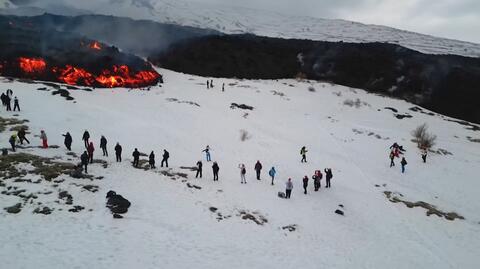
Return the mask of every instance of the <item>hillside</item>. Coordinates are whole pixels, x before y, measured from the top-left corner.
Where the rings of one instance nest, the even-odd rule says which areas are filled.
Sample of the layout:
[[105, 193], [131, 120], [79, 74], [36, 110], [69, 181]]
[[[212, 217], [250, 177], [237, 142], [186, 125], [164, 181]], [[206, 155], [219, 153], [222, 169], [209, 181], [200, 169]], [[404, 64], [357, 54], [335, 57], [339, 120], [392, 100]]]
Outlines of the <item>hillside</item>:
[[[204, 78], [160, 69], [166, 83], [146, 91], [122, 89], [85, 91], [70, 89], [68, 101], [60, 95], [54, 84], [20, 82], [1, 77], [0, 89], [11, 88], [20, 100], [22, 112], [0, 112], [2, 118], [15, 118], [17, 122], [1, 120], [1, 147], [7, 147], [12, 128], [21, 124], [29, 126], [31, 146], [17, 150], [23, 155], [10, 154], [0, 158], [3, 167], [0, 188], [0, 231], [2, 242], [0, 256], [4, 268], [190, 268], [321, 268], [477, 268], [480, 251], [480, 224], [478, 195], [480, 158], [479, 125], [464, 125], [401, 100], [390, 99], [343, 86], [311, 81], [214, 79], [214, 88], [207, 91]], [[96, 147], [102, 134], [107, 136], [110, 155], [117, 140], [124, 146], [124, 162], [116, 163], [113, 156], [101, 157], [98, 148], [95, 153], [95, 163], [89, 167], [91, 178], [73, 178], [67, 174], [84, 149], [81, 136], [85, 129], [89, 130]], [[437, 143], [424, 165], [409, 132], [425, 121], [438, 137]], [[154, 149], [159, 167], [162, 149], [170, 151], [170, 169], [134, 169], [130, 163], [134, 147], [147, 154]], [[333, 171], [332, 187], [315, 192], [310, 179], [307, 196], [302, 193], [301, 177], [330, 166]], [[114, 219], [105, 207], [105, 193], [114, 189], [133, 203], [123, 220]], [[211, 163], [204, 162], [204, 178], [195, 180], [195, 172], [180, 167], [190, 167], [204, 157], [201, 151], [208, 144], [212, 149], [212, 158], [220, 165], [220, 181], [212, 182]], [[401, 174], [399, 165], [389, 169], [388, 149], [395, 141], [404, 146], [408, 163], [405, 174]], [[289, 176], [295, 181], [291, 200], [276, 197]], [[50, 145], [60, 145], [46, 150], [37, 148], [40, 129], [46, 130]], [[73, 153], [65, 151], [62, 135], [68, 130], [73, 136]], [[246, 163], [248, 185], [240, 184], [238, 163]], [[255, 180], [253, 166], [258, 159], [263, 163], [262, 181]], [[278, 172], [275, 185], [271, 186], [267, 172], [274, 165]], [[308, 164], [300, 163], [299, 148], [306, 145]], [[21, 211], [16, 214], [7, 213], [3, 208], [21, 203]], [[251, 105], [253, 110], [231, 109], [231, 103]], [[420, 207], [409, 208], [405, 205], [417, 201], [431, 210]], [[454, 212], [464, 218], [451, 220]], [[338, 208], [344, 212], [343, 216], [334, 213]], [[38, 207], [42, 213], [32, 213]], [[220, 91], [225, 82], [225, 92]]]
[[45, 12], [68, 15], [81, 15], [91, 13], [128, 17], [141, 20], [150, 20], [181, 25], [212, 29], [229, 34], [251, 33], [262, 36], [303, 39], [337, 42], [339, 41], [360, 43], [373, 42], [386, 42], [396, 44], [425, 53], [436, 54], [453, 54], [471, 57], [480, 57], [480, 44], [435, 37], [377, 25], [368, 25], [342, 20], [324, 19], [309, 17], [292, 16], [246, 8], [195, 3], [179, 0], [86, 0], [82, 1], [66, 0], [58, 3], [52, 4], [48, 2], [39, 1], [35, 3], [36, 7], [23, 6], [6, 10], [0, 10], [0, 14], [5, 13], [21, 15], [40, 15]]

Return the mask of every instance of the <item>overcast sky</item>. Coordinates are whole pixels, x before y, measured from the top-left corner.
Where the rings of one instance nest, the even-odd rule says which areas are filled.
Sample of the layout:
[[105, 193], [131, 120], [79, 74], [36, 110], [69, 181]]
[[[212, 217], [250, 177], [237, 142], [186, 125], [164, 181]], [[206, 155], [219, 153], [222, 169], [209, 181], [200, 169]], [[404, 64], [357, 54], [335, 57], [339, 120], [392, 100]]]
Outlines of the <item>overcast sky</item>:
[[205, 2], [256, 8], [297, 15], [305, 15], [323, 18], [336, 18], [356, 21], [364, 23], [384, 25], [426, 34], [480, 43], [480, 0], [184, 0], [191, 2]]

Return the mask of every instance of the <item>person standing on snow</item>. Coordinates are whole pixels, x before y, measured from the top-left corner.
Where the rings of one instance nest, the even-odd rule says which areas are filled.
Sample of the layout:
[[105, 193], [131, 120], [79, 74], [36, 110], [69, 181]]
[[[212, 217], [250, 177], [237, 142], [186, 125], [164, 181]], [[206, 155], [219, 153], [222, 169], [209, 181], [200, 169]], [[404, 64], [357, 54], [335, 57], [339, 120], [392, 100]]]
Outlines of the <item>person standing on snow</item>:
[[276, 172], [275, 168], [273, 167], [269, 170], [269, 174], [272, 180], [271, 183], [271, 185], [274, 185], [274, 180]]
[[300, 153], [302, 157], [301, 161], [302, 163], [305, 162], [305, 163], [307, 162], [306, 158], [306, 154], [308, 151], [305, 146], [303, 146], [300, 151]]
[[309, 177], [306, 175], [305, 175], [303, 179], [303, 182], [304, 194], [307, 194], [307, 190]]
[[61, 135], [65, 137], [64, 140], [64, 144], [69, 151], [71, 151], [72, 138], [69, 132], [65, 133], [67, 134]]
[[84, 133], [83, 132], [82, 140], [84, 141], [85, 147], [86, 148], [88, 148], [89, 144], [89, 140], [90, 136], [89, 132], [86, 129]]
[[212, 168], [213, 172], [213, 179], [214, 181], [218, 181], [218, 177], [219, 167], [217, 163], [218, 162], [213, 162]]
[[393, 150], [390, 152], [390, 153], [389, 157], [391, 161], [390, 163], [390, 167], [396, 166], [395, 165], [394, 161], [395, 155], [395, 154]]
[[89, 157], [90, 163], [93, 163], [93, 154], [95, 149], [93, 143], [94, 142], [90, 142], [88, 146], [87, 150]]
[[206, 156], [206, 160], [207, 162], [211, 161], [210, 148], [208, 144], [206, 147], [202, 152], [205, 152]]
[[5, 106], [6, 106], [6, 94], [4, 93], [2, 93], [1, 96], [2, 105]]
[[108, 158], [107, 144], [107, 140], [102, 134], [100, 141], [100, 148], [101, 148], [103, 152], [103, 156], [107, 156]]
[[407, 162], [405, 158], [406, 157], [402, 157], [401, 164], [402, 173], [406, 172], [405, 171], [405, 167], [407, 164]]
[[154, 169], [155, 167], [155, 155], [153, 150], [149, 156], [149, 161], [150, 169]]
[[426, 160], [428, 152], [426, 148], [423, 148], [421, 154], [422, 159], [425, 164], [426, 162]]
[[207, 89], [211, 88], [210, 87], [210, 83], [208, 79], [207, 81]]
[[121, 162], [122, 147], [121, 146], [119, 143], [120, 142], [117, 142], [115, 148], [114, 147], [116, 158], [116, 162]]
[[285, 194], [286, 194], [285, 198], [288, 199], [290, 199], [292, 190], [293, 188], [293, 181], [292, 183], [291, 179], [290, 177], [286, 183], [286, 190]]
[[320, 170], [316, 170], [314, 176], [313, 174], [312, 178], [314, 181], [314, 190], [317, 191], [321, 188], [321, 180], [323, 176]]
[[247, 183], [246, 179], [245, 175], [246, 177], [246, 169], [244, 164], [240, 164], [239, 166], [241, 178], [241, 184], [245, 184]]
[[17, 108], [19, 112], [20, 110], [19, 102], [17, 97], [15, 97], [14, 100], [14, 107], [13, 111], [16, 111]]
[[133, 165], [136, 169], [137, 168], [139, 164], [139, 160], [140, 154], [137, 148], [135, 148], [134, 153], [133, 151], [132, 155], [134, 159], [133, 161]]
[[87, 174], [88, 172], [87, 173], [87, 168], [89, 161], [89, 154], [88, 156], [87, 151], [83, 151], [85, 152], [81, 155], [80, 160], [81, 158], [81, 164], [84, 168], [85, 173]]
[[326, 177], [326, 188], [330, 188], [331, 187], [331, 183], [330, 182], [333, 177], [333, 174], [331, 168], [325, 168], [324, 170]]
[[48, 149], [48, 145], [47, 136], [44, 130], [41, 130], [40, 137], [40, 138], [42, 141], [42, 148], [46, 149], [47, 147]]
[[11, 107], [11, 99], [7, 94], [5, 98], [6, 106], [6, 111], [10, 111], [12, 110]]
[[24, 145], [23, 144], [24, 139], [28, 144], [30, 144], [29, 140], [26, 137], [26, 132], [25, 128], [22, 127], [18, 132], [18, 135], [17, 133], [20, 143], [20, 144]]
[[202, 178], [202, 167], [203, 165], [201, 161], [199, 160], [196, 164], [196, 172], [197, 170], [195, 178], [199, 178], [198, 177]]
[[256, 174], [257, 180], [261, 180], [260, 177], [262, 166], [262, 165], [258, 159], [257, 161], [254, 168], [256, 172]]
[[161, 167], [163, 167], [164, 163], [165, 163], [165, 164], [168, 169], [168, 165], [169, 153], [168, 151], [164, 149], [164, 153], [163, 154], [161, 163]]
[[14, 134], [12, 134], [9, 140], [9, 142], [11, 146], [13, 152], [17, 151], [16, 150], [15, 145], [16, 147], [16, 135]]

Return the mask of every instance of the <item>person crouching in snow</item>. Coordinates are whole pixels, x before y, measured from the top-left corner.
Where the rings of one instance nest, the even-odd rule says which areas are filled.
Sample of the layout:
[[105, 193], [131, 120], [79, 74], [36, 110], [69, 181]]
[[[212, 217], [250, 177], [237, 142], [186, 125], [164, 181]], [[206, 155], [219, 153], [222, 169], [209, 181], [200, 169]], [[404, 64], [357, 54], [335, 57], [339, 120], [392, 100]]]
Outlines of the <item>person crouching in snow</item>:
[[44, 130], [41, 130], [40, 137], [40, 138], [42, 141], [42, 148], [48, 148], [48, 145], [47, 136]]

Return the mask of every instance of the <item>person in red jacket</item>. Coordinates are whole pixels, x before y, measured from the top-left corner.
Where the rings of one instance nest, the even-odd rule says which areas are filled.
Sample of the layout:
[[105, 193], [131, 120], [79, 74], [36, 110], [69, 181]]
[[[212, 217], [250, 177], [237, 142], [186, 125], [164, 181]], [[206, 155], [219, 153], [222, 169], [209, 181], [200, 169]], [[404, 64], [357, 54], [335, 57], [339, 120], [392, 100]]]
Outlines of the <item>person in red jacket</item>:
[[90, 142], [87, 149], [90, 163], [93, 163], [93, 154], [95, 149], [93, 143], [94, 142]]

